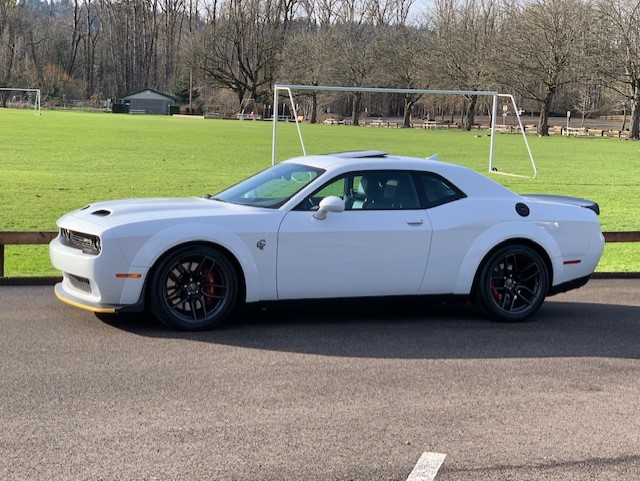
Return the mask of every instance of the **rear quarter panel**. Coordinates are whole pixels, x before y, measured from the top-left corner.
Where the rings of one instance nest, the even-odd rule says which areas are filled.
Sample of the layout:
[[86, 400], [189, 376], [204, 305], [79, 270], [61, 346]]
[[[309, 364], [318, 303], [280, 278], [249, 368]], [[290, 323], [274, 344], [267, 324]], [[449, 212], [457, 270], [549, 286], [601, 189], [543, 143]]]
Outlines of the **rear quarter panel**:
[[[579, 207], [545, 203], [524, 202], [530, 209], [530, 215], [524, 218], [516, 213], [514, 205], [522, 199], [485, 198], [477, 199], [467, 198], [427, 210], [433, 227], [432, 243], [427, 268], [420, 291], [425, 294], [469, 294], [477, 271], [486, 255], [499, 244], [515, 239], [524, 239], [537, 244], [546, 251], [552, 266], [553, 285], [590, 274], [593, 270], [602, 251], [600, 227], [596, 215], [590, 210]], [[564, 261], [575, 258], [585, 259], [581, 263], [570, 267], [564, 266]]]

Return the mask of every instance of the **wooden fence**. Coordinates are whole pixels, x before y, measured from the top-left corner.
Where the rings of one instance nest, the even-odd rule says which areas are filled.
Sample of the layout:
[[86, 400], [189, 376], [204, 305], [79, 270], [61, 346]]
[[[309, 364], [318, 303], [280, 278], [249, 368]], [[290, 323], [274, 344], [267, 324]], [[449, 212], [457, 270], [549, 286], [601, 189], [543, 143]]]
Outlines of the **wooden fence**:
[[16, 278], [5, 277], [5, 245], [29, 245], [48, 244], [59, 234], [56, 232], [28, 232], [6, 231], [0, 231], [0, 285], [23, 285], [46, 284], [52, 284], [58, 281], [61, 277], [14, 277]]
[[[58, 281], [61, 277], [5, 277], [5, 245], [30, 245], [47, 244], [57, 236], [58, 232], [34, 232], [0, 231], [0, 285], [5, 285], [50, 284]], [[604, 235], [606, 243], [635, 242], [640, 242], [640, 232], [605, 232]], [[640, 273], [597, 273], [602, 277], [640, 277]]]

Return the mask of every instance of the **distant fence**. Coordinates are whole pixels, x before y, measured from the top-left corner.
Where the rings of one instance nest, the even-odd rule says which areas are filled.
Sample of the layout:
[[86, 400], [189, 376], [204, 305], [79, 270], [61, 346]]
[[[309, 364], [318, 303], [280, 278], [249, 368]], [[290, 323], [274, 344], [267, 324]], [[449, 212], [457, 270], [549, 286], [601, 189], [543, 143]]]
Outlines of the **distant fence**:
[[[50, 277], [5, 277], [5, 245], [38, 245], [50, 243], [58, 234], [58, 232], [29, 232], [7, 231], [0, 231], [0, 285], [20, 285], [51, 284], [60, 280], [60, 277], [48, 276]], [[605, 242], [610, 243], [633, 243], [640, 242], [640, 232], [636, 231], [629, 231], [625, 232], [604, 232]], [[635, 273], [597, 273], [597, 277], [640, 277], [640, 273]]]

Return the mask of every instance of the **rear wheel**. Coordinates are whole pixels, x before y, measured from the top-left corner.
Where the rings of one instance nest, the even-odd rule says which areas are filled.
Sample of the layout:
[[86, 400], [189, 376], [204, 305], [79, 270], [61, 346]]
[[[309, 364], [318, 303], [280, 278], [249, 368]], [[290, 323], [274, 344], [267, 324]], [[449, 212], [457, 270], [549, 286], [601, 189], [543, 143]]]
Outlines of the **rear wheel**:
[[541, 256], [530, 247], [522, 245], [511, 245], [500, 249], [491, 255], [483, 264], [474, 291], [474, 300], [489, 316], [502, 321], [511, 322], [523, 321], [535, 313], [541, 306], [547, 294], [549, 282], [549, 276], [547, 267]]
[[149, 302], [151, 310], [155, 317], [169, 327], [182, 330], [199, 330], [212, 328], [224, 321], [229, 315], [235, 306], [238, 294], [238, 278], [233, 266], [226, 256], [214, 247], [197, 245], [183, 247], [169, 253], [162, 259], [153, 273], [149, 289]]

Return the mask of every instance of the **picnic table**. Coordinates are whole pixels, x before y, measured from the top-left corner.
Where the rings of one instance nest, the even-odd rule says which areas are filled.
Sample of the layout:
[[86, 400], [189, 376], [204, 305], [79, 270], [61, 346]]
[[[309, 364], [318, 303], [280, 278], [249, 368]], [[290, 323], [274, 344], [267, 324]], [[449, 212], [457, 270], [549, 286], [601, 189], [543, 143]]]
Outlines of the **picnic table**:
[[424, 121], [421, 127], [425, 129], [437, 129], [446, 128], [449, 126], [448, 125], [442, 122], [434, 120], [428, 120]]
[[385, 127], [389, 124], [382, 119], [375, 119], [377, 120], [372, 120], [369, 125], [372, 127]]
[[590, 134], [587, 128], [583, 127], [577, 128], [570, 127], [566, 127], [565, 129], [564, 127], [563, 135], [567, 137], [574, 136], [589, 136]]

